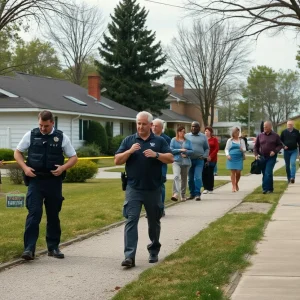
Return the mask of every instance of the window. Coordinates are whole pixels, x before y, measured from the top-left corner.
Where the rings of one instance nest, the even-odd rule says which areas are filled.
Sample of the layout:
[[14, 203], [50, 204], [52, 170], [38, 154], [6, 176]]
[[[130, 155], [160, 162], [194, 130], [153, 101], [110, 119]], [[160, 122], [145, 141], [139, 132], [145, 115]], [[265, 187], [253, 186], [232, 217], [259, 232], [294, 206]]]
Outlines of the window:
[[75, 103], [83, 106], [87, 106], [88, 105], [84, 102], [74, 97], [70, 96], [66, 96], [64, 95], [63, 97]]
[[124, 124], [122, 123], [120, 123], [120, 135], [123, 135], [124, 133]]
[[87, 120], [85, 120], [79, 119], [79, 140], [86, 140], [86, 136], [89, 125], [89, 121]]
[[56, 115], [54, 118], [54, 126], [57, 130], [58, 128], [58, 118]]
[[18, 96], [5, 90], [1, 89], [0, 90], [0, 97], [3, 98], [9, 97], [12, 98], [18, 98]]
[[103, 106], [109, 109], [114, 110], [114, 107], [111, 106], [100, 101], [97, 101], [98, 104]]
[[131, 130], [132, 134], [136, 133], [136, 124], [137, 123], [133, 122], [131, 124]]

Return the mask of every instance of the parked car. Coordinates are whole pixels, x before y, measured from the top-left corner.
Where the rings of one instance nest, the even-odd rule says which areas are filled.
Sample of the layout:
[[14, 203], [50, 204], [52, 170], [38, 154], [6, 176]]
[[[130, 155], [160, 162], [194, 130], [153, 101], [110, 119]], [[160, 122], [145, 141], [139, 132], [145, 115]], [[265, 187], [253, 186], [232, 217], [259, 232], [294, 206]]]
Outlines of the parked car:
[[248, 150], [249, 152], [253, 152], [254, 145], [256, 140], [256, 137], [248, 137], [247, 140], [248, 146]]

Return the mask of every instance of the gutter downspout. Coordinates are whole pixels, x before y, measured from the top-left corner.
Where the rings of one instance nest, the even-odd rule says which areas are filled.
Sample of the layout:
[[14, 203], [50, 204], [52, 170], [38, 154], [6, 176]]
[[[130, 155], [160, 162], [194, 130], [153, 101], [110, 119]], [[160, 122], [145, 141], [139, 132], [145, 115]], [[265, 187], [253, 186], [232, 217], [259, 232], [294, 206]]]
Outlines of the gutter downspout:
[[81, 116], [81, 114], [76, 117], [72, 119], [71, 120], [71, 130], [70, 139], [72, 145], [73, 143], [73, 121], [79, 119]]

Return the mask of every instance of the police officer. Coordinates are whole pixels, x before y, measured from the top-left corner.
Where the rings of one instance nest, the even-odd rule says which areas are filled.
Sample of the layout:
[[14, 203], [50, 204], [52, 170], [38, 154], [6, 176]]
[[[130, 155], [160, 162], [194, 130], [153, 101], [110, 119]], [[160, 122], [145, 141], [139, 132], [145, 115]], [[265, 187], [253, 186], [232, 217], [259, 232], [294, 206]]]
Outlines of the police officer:
[[[36, 242], [39, 234], [39, 224], [41, 220], [43, 209], [44, 202], [47, 216], [47, 220], [46, 239], [48, 251], [48, 256], [52, 256], [56, 258], [64, 258], [64, 254], [59, 249], [61, 232], [59, 216], [63, 200], [62, 193], [62, 182], [65, 171], [77, 163], [77, 155], [67, 136], [61, 131], [54, 128], [54, 122], [52, 112], [45, 110], [38, 114], [39, 127], [32, 130], [26, 133], [18, 145], [14, 155], [15, 159], [24, 171], [26, 180], [28, 184], [28, 190], [26, 200], [26, 205], [28, 212], [25, 228], [24, 239], [24, 251], [21, 257], [26, 260], [33, 260], [35, 255]], [[28, 150], [28, 156], [26, 164], [23, 158], [22, 152]], [[63, 152], [69, 159], [65, 164]]]
[[174, 159], [170, 149], [164, 138], [154, 135], [151, 129], [153, 117], [150, 113], [144, 111], [137, 114], [136, 120], [137, 128], [137, 133], [126, 137], [122, 142], [115, 156], [115, 164], [120, 165], [126, 163], [126, 171], [128, 178], [126, 190], [126, 197], [123, 209], [123, 215], [127, 220], [124, 233], [125, 239], [125, 245], [124, 250], [125, 258], [121, 265], [125, 267], [134, 267], [138, 238], [138, 223], [142, 206], [144, 205], [148, 218], [148, 232], [151, 243], [147, 246], [150, 256], [149, 257], [149, 263], [156, 263], [158, 260], [158, 255], [161, 245], [159, 241], [160, 233], [160, 219], [162, 215], [161, 189], [162, 181], [162, 163], [172, 163]]

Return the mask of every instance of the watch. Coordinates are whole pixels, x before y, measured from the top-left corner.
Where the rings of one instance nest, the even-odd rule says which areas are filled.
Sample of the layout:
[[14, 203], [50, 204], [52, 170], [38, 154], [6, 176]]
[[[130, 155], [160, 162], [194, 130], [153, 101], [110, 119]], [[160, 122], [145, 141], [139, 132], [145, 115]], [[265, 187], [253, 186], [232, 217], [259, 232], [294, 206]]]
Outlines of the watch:
[[156, 159], [160, 158], [159, 157], [159, 153], [157, 151], [156, 153]]

